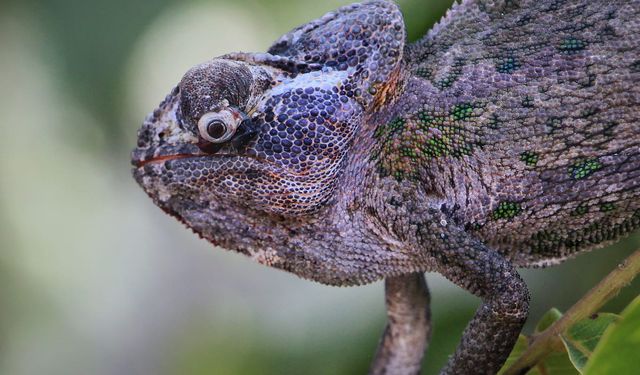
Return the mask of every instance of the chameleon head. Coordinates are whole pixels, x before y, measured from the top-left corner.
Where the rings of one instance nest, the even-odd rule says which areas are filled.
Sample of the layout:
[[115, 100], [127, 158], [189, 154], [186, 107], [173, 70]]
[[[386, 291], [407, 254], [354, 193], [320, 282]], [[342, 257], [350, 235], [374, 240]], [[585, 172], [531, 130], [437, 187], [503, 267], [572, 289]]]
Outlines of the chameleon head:
[[166, 204], [177, 199], [224, 202], [225, 206], [240, 205], [270, 214], [292, 216], [309, 214], [318, 211], [328, 198], [335, 185], [342, 161], [362, 116], [362, 108], [341, 83], [348, 73], [314, 71], [294, 76], [276, 68], [222, 58], [195, 67], [187, 72], [178, 86], [145, 122], [139, 133], [138, 148], [133, 152], [134, 174], [138, 181], [159, 203]]
[[402, 18], [395, 4], [384, 1], [376, 1], [345, 7], [291, 31], [278, 40], [267, 53], [252, 54], [238, 53], [227, 55], [192, 68], [158, 108], [148, 116], [138, 134], [138, 144], [132, 155], [134, 178], [159, 206], [214, 243], [241, 251], [253, 245], [243, 243], [240, 232], [255, 231], [259, 223], [293, 217], [300, 219], [315, 216], [328, 206], [358, 129], [367, 113], [375, 107], [399, 71], [405, 36]]

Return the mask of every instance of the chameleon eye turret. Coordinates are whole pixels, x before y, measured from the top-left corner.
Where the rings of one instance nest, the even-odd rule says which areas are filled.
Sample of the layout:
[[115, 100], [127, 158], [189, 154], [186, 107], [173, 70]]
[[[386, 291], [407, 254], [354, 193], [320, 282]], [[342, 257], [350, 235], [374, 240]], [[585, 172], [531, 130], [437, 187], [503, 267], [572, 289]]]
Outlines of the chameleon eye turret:
[[177, 87], [143, 123], [132, 158], [134, 177], [155, 203], [214, 245], [242, 253], [261, 263], [325, 284], [345, 286], [366, 284], [385, 278], [389, 321], [370, 373], [374, 374], [418, 374], [430, 331], [428, 292], [423, 272], [436, 272], [483, 300], [457, 349], [441, 374], [495, 374], [509, 354], [528, 315], [529, 293], [516, 268], [552, 265], [630, 234], [640, 228], [640, 36], [640, 7], [637, 0], [462, 0], [424, 38], [407, 46], [403, 17], [394, 1], [373, 0], [340, 8], [283, 35], [264, 53], [234, 53], [200, 64], [186, 72]]
[[210, 112], [203, 115], [198, 122], [198, 130], [201, 137], [207, 141], [218, 144], [226, 142], [232, 139], [236, 132], [242, 121], [242, 117], [238, 115], [235, 111], [224, 109], [219, 112]]

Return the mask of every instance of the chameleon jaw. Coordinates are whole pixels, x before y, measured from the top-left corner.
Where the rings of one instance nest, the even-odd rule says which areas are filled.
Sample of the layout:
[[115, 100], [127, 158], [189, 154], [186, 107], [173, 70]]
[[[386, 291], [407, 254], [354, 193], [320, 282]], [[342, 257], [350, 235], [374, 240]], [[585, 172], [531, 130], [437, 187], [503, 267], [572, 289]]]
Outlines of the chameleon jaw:
[[137, 168], [142, 168], [148, 164], [157, 163], [163, 163], [170, 160], [180, 159], [193, 157], [202, 156], [203, 155], [180, 154], [173, 155], [163, 155], [144, 160], [132, 160], [132, 164]]

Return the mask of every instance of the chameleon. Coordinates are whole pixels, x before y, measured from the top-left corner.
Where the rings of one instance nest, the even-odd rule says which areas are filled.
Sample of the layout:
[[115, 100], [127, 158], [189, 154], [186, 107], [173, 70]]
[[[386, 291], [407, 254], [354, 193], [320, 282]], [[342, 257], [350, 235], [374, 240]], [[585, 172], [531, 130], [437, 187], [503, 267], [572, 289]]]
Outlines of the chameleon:
[[420, 40], [408, 44], [402, 13], [394, 2], [377, 0], [344, 6], [283, 35], [264, 53], [233, 52], [193, 67], [142, 124], [132, 156], [133, 176], [155, 204], [212, 244], [245, 255], [258, 262], [324, 284], [340, 286], [361, 285], [384, 279], [388, 322], [370, 369], [371, 374], [418, 374], [430, 334], [429, 294], [423, 273], [435, 271], [482, 300], [441, 374], [495, 374], [507, 358], [527, 317], [531, 297], [516, 268], [549, 266], [618, 240], [640, 229], [640, 2], [636, 0], [465, 0], [454, 3], [443, 18]]

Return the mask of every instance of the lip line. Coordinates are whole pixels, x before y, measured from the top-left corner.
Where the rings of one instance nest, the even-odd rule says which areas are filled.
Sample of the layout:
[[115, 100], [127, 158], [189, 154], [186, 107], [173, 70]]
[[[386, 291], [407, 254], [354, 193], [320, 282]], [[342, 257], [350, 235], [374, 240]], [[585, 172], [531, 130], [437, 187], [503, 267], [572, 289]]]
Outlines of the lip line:
[[171, 155], [164, 155], [151, 158], [146, 160], [140, 161], [134, 161], [136, 168], [141, 168], [148, 164], [168, 161], [171, 160], [186, 158], [201, 156], [205, 155], [189, 154], [173, 154]]

